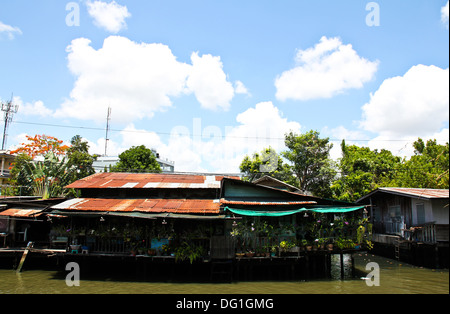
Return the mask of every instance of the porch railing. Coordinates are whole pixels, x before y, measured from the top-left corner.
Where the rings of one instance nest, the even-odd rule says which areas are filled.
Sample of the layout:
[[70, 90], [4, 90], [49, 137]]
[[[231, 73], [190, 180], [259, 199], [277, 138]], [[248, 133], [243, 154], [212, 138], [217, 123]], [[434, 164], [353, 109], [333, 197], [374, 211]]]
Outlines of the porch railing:
[[426, 224], [415, 226], [407, 230], [405, 230], [405, 238], [411, 241], [423, 242], [428, 243], [436, 243], [437, 238], [436, 237], [436, 225], [433, 223], [426, 223]]

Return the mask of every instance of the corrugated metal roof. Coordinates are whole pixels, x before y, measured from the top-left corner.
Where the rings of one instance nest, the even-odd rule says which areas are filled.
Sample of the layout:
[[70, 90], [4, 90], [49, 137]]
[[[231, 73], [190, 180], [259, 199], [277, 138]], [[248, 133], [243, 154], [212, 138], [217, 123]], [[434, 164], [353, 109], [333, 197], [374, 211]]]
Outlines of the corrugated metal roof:
[[[225, 176], [207, 175], [192, 175], [170, 174], [131, 173], [98, 173], [77, 181], [67, 186], [67, 188], [81, 189], [84, 188], [170, 188], [178, 189], [181, 188], [220, 188], [221, 181]], [[237, 176], [232, 178], [239, 179]]]
[[431, 199], [444, 199], [449, 198], [449, 189], [435, 189], [413, 188], [409, 188], [387, 187], [383, 187], [375, 190], [367, 194], [356, 201], [358, 203], [377, 193], [387, 193], [392, 194], [401, 195], [414, 198]]
[[53, 209], [75, 211], [88, 211], [111, 212], [134, 212], [157, 213], [171, 213], [194, 214], [218, 214], [220, 210], [220, 203], [218, 200], [206, 199], [208, 200], [200, 199], [115, 199], [81, 198], [76, 198], [51, 207]]
[[379, 188], [379, 190], [398, 193], [401, 194], [405, 194], [417, 197], [428, 198], [449, 198], [449, 190], [447, 189], [435, 189], [413, 188], [401, 188], [392, 187], [388, 188]]
[[23, 209], [11, 208], [4, 211], [0, 212], [0, 216], [18, 217], [25, 218], [33, 218], [36, 216], [35, 215], [39, 214], [44, 210], [42, 209]]

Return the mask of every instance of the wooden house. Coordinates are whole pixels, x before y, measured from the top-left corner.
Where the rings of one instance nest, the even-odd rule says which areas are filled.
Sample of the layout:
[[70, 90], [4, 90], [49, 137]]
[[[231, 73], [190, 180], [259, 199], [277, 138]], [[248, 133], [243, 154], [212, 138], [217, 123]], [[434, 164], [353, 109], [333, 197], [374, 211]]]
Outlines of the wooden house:
[[39, 197], [29, 196], [21, 196], [19, 197], [4, 197], [0, 199], [0, 235], [2, 238], [0, 242], [0, 247], [24, 247], [30, 241], [37, 243], [41, 245], [46, 245], [48, 241], [48, 235], [50, 231], [50, 225], [45, 214], [45, 210], [50, 206], [60, 202], [64, 199], [48, 199], [44, 200]]
[[[71, 262], [84, 263], [91, 272], [116, 271], [118, 267], [125, 272], [134, 270], [145, 278], [167, 280], [170, 276], [207, 279], [212, 280], [221, 280], [261, 278], [269, 279], [284, 278], [292, 279], [327, 278], [331, 276], [331, 256], [339, 253], [342, 262], [344, 251], [354, 251], [355, 230], [361, 223], [365, 206], [323, 199], [290, 191], [280, 186], [265, 186], [243, 181], [238, 177], [209, 175], [131, 173], [97, 173], [66, 186], [76, 192], [77, 198], [63, 200], [46, 207], [24, 210], [23, 204], [7, 208], [0, 217], [0, 222], [15, 222], [14, 230], [8, 225], [9, 238], [25, 236], [32, 242], [30, 230], [40, 230], [39, 238], [46, 238], [47, 246], [41, 240], [38, 247], [34, 247], [30, 258], [42, 256], [40, 262], [61, 265]], [[325, 239], [337, 244], [346, 242], [346, 246], [333, 251], [323, 245]], [[4, 258], [16, 260], [21, 256], [4, 250]], [[18, 224], [28, 229], [23, 231]], [[341, 275], [344, 267], [341, 261]]]
[[81, 246], [92, 252], [104, 252], [122, 254], [129, 254], [136, 251], [158, 250], [160, 254], [175, 236], [194, 238], [197, 245], [207, 246], [210, 235], [223, 232], [223, 221], [226, 217], [220, 211], [219, 195], [222, 176], [214, 176], [137, 173], [136, 173], [98, 173], [75, 182], [67, 187], [78, 191], [80, 197], [68, 200], [52, 207], [49, 216], [66, 217], [58, 220], [65, 225], [59, 230], [54, 230], [54, 238], [65, 236], [69, 238], [69, 244]]
[[443, 189], [401, 188], [378, 188], [378, 189], [364, 196], [356, 201], [360, 204], [370, 205], [369, 209], [371, 220], [373, 224], [374, 242], [386, 246], [390, 246], [394, 249], [395, 257], [399, 258], [401, 246], [405, 247], [410, 251], [418, 245], [429, 245], [433, 254], [443, 248], [442, 252], [447, 251], [445, 261], [440, 262], [448, 264], [449, 220], [449, 190]]
[[[233, 258], [235, 248], [229, 236], [235, 222], [247, 217], [275, 217], [287, 225], [296, 223], [296, 215], [322, 211], [330, 213], [355, 211], [364, 207], [341, 202], [326, 200], [241, 181], [238, 177], [229, 177], [210, 175], [103, 173], [98, 173], [66, 186], [78, 191], [79, 197], [53, 206], [47, 214], [58, 222], [53, 231], [53, 239], [67, 237], [69, 244], [94, 252], [103, 252], [127, 254], [136, 249], [146, 252], [156, 250], [160, 253], [173, 253], [180, 244], [188, 243], [192, 246], [201, 247], [204, 253], [209, 252], [211, 257], [222, 258]], [[170, 252], [162, 252], [173, 244]]]

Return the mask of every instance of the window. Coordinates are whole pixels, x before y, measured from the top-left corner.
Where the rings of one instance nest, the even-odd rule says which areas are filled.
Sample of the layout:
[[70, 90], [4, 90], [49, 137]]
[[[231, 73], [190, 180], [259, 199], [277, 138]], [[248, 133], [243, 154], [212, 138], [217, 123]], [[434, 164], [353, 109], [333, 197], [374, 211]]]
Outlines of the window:
[[8, 231], [8, 217], [4, 218], [0, 218], [0, 233], [7, 233]]
[[417, 224], [420, 225], [425, 223], [425, 208], [423, 203], [421, 204], [416, 204], [416, 210], [417, 220]]
[[392, 221], [400, 220], [401, 218], [401, 213], [400, 206], [398, 205], [394, 206], [389, 206], [389, 215]]
[[401, 208], [398, 204], [394, 206], [389, 206], [388, 212], [389, 216], [389, 220], [385, 222], [386, 232], [386, 233], [391, 234], [401, 234], [402, 230], [404, 226], [403, 218], [401, 215]]

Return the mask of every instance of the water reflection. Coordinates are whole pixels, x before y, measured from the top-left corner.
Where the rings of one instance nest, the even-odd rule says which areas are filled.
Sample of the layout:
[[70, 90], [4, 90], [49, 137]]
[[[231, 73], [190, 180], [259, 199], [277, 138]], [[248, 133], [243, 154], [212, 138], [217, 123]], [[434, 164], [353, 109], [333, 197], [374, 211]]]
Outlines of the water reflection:
[[[53, 271], [40, 271], [28, 270], [18, 274], [12, 270], [0, 270], [0, 294], [90, 294], [126, 294], [130, 293], [151, 294], [234, 294], [238, 293], [247, 294], [301, 294], [305, 293], [332, 294], [355, 294], [362, 293], [367, 294], [416, 293], [449, 294], [449, 270], [435, 270], [417, 267], [407, 264], [369, 254], [357, 254], [353, 256], [356, 271], [365, 271], [366, 263], [375, 262], [380, 265], [380, 286], [368, 286], [362, 278], [349, 279], [351, 268], [345, 267], [346, 280], [340, 280], [340, 267], [332, 267], [332, 280], [285, 282], [241, 282], [228, 284], [190, 283], [164, 283], [100, 280], [82, 280], [80, 287], [67, 287], [64, 276]], [[344, 264], [348, 265], [352, 256], [344, 255]], [[335, 260], [334, 266], [340, 262]], [[339, 254], [335, 258], [339, 259]]]

